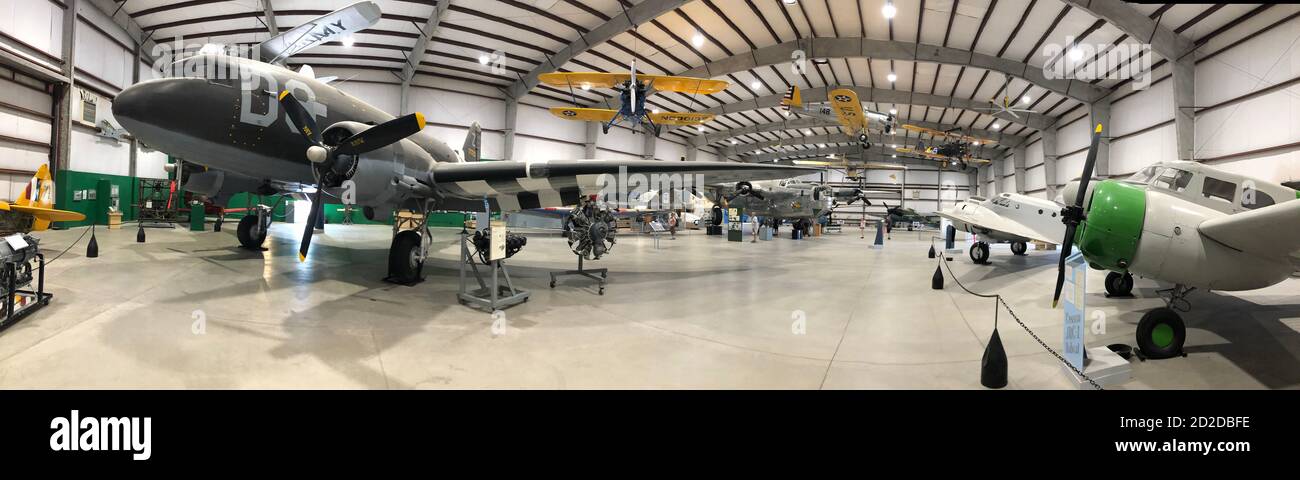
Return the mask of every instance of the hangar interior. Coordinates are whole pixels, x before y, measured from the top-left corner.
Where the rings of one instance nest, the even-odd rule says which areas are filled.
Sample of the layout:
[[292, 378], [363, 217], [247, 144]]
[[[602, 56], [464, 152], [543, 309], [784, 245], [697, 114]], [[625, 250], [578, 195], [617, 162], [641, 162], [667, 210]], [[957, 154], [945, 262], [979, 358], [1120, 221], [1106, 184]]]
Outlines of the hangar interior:
[[[1079, 292], [1065, 294], [1088, 313], [1078, 339], [1088, 352], [1124, 343], [1127, 350], [1105, 388], [1293, 388], [1300, 386], [1300, 286], [1284, 266], [1297, 250], [1284, 238], [1300, 238], [1291, 182], [1300, 181], [1300, 5], [1131, 3], [1116, 0], [0, 0], [0, 197], [5, 211], [28, 226], [4, 233], [39, 245], [13, 242], [5, 249], [9, 294], [26, 286], [45, 293], [23, 296], [8, 312], [39, 304], [24, 318], [0, 323], [0, 388], [989, 388], [988, 352], [998, 349], [1005, 364], [1001, 388], [1089, 388], [1063, 357], [1071, 331], [1061, 307], [1052, 308], [1064, 225], [1074, 192], [1104, 192], [1108, 199], [1144, 197], [1135, 229], [1102, 222], [1097, 193], [1076, 239], [1090, 268], [1080, 267]], [[726, 180], [666, 196], [691, 200], [669, 209], [614, 207], [611, 234], [585, 261], [569, 232], [574, 217], [589, 220], [552, 177], [558, 200], [528, 190], [570, 160], [599, 160], [609, 167], [722, 175]], [[186, 71], [186, 60], [264, 53], [279, 38], [287, 53], [257, 60], [313, 89], [309, 97], [285, 83], [229, 88], [231, 102], [207, 109], [225, 79], [207, 78], [208, 90], [187, 89], [211, 71]], [[330, 171], [337, 162], [383, 153], [406, 163], [387, 186], [429, 202], [426, 211], [386, 215], [410, 203], [351, 204], [324, 183], [365, 172], [365, 162]], [[496, 278], [528, 293], [518, 304], [476, 308], [464, 298], [465, 275]], [[528, 242], [507, 260], [478, 261], [472, 234], [497, 221]], [[419, 121], [416, 135], [353, 156], [321, 131], [356, 135]], [[400, 230], [426, 229], [411, 251], [419, 251], [420, 282], [391, 283]], [[518, 179], [475, 177], [475, 163], [519, 167]], [[766, 213], [760, 203], [815, 203], [816, 214]], [[601, 278], [551, 275], [578, 267], [607, 269]], [[468, 167], [412, 169], [414, 156]], [[850, 91], [860, 130], [836, 108]], [[223, 121], [265, 118], [252, 135]], [[1175, 311], [1180, 320], [1144, 320], [1155, 310]], [[1018, 219], [998, 208], [1027, 212], [1037, 206], [1037, 219]], [[1075, 187], [1088, 168], [1094, 189]], [[703, 81], [720, 81], [718, 92], [701, 92]], [[294, 111], [322, 123], [295, 124]], [[333, 122], [355, 109], [352, 125]], [[965, 205], [984, 217], [959, 217]]]

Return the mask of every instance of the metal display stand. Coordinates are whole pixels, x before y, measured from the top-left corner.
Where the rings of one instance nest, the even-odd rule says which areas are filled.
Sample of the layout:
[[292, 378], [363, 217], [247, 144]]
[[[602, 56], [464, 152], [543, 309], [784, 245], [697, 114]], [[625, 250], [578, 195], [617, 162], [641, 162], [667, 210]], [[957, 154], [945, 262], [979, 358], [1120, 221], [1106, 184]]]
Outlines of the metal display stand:
[[[526, 302], [531, 292], [515, 288], [501, 259], [488, 262], [492, 271], [490, 287], [482, 277], [474, 258], [469, 249], [469, 233], [465, 230], [461, 231], [461, 246], [459, 274], [460, 278], [458, 300], [463, 304], [485, 308], [494, 311]], [[474, 278], [478, 283], [480, 288], [473, 291], [468, 291], [466, 277], [469, 270], [472, 270]], [[500, 276], [505, 278], [504, 285], [500, 284]]]
[[147, 179], [141, 178], [139, 182], [139, 188], [137, 208], [137, 219], [142, 226], [153, 228], [175, 228], [175, 224], [179, 221], [179, 192], [171, 190], [171, 180], [165, 179]]
[[608, 273], [608, 268], [590, 269], [583, 269], [584, 257], [578, 254], [578, 270], [569, 270], [558, 272], [550, 272], [551, 281], [550, 282], [550, 288], [555, 288], [558, 276], [582, 276], [594, 280], [598, 282], [598, 291], [599, 295], [603, 295], [605, 290], [605, 286]]
[[[26, 275], [21, 275], [30, 281], [30, 264], [24, 261], [18, 263], [12, 262], [7, 262], [3, 264], [4, 289], [6, 293], [4, 301], [4, 316], [0, 320], [0, 331], [6, 329], [28, 315], [49, 304], [53, 295], [44, 291], [45, 258], [43, 254], [35, 253], [39, 264], [36, 274], [37, 289], [33, 290], [23, 290], [18, 288], [20, 276], [26, 269]], [[19, 304], [18, 299], [23, 299]]]

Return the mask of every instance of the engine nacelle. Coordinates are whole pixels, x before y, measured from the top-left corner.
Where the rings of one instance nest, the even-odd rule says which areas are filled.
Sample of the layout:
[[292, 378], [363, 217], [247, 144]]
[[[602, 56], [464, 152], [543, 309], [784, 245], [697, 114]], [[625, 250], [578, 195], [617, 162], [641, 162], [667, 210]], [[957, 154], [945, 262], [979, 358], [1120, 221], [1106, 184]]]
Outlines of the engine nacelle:
[[[428, 197], [433, 191], [410, 174], [420, 175], [426, 172], [408, 172], [408, 159], [414, 160], [427, 155], [411, 142], [404, 140], [357, 156], [340, 155], [333, 161], [318, 166], [318, 173], [324, 173], [322, 180], [328, 192], [351, 204], [369, 207], [381, 217], [387, 217], [394, 208], [417, 196]], [[343, 140], [371, 126], [357, 122], [339, 122], [322, 131], [322, 140], [327, 145], [336, 145]]]

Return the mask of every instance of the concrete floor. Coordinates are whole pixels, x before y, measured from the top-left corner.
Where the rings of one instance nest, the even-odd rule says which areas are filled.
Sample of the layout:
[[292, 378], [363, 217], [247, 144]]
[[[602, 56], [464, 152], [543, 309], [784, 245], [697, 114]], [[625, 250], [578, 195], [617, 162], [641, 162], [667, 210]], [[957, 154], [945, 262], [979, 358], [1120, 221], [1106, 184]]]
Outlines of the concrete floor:
[[[649, 237], [622, 237], [610, 257], [588, 265], [612, 269], [606, 295], [598, 296], [588, 280], [571, 279], [550, 290], [547, 271], [572, 268], [576, 262], [559, 237], [535, 235], [508, 267], [518, 286], [533, 291], [531, 301], [505, 311], [505, 330], [494, 333], [492, 315], [457, 304], [456, 229], [436, 231], [437, 254], [426, 267], [427, 281], [413, 288], [383, 283], [390, 231], [383, 226], [332, 226], [317, 238], [307, 263], [296, 262], [297, 225], [274, 225], [266, 253], [237, 249], [233, 223], [223, 233], [149, 229], [147, 244], [134, 243], [135, 230], [97, 231], [101, 257], [87, 260], [81, 243], [49, 266], [47, 288], [56, 295], [50, 306], [0, 334], [0, 388], [780, 388], [784, 389], [979, 388], [979, 360], [993, 327], [993, 301], [965, 294], [949, 279], [943, 292], [929, 289], [936, 262], [925, 257], [929, 234], [897, 232], [883, 250], [871, 250], [855, 229], [812, 239], [735, 243], [691, 231], [655, 250]], [[1290, 280], [1272, 288], [1239, 294], [1193, 293], [1187, 358], [1133, 363], [1134, 380], [1123, 388], [1295, 388], [1300, 385], [1300, 282]], [[971, 289], [1002, 292], [1022, 319], [1052, 346], [1061, 344], [1061, 313], [1049, 309], [1057, 252], [1031, 250], [1027, 257], [1013, 257], [1005, 244], [993, 247], [992, 266], [973, 266], [964, 253], [955, 255], [950, 267]], [[1003, 312], [1000, 332], [1010, 358], [1010, 388], [1071, 388], [1057, 362]], [[1089, 306], [1107, 313], [1107, 334], [1087, 337], [1090, 346], [1130, 342], [1142, 310], [1161, 305], [1150, 280], [1137, 280], [1138, 299], [1104, 299], [1100, 271], [1089, 277]], [[84, 229], [41, 233], [43, 247], [51, 258], [82, 234]], [[806, 318], [805, 334], [791, 333], [795, 318]]]

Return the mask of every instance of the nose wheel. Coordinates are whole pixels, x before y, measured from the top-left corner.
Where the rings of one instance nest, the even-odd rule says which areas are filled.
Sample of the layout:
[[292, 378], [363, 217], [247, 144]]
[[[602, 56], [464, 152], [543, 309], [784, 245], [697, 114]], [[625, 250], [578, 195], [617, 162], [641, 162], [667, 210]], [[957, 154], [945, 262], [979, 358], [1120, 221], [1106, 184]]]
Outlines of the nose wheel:
[[984, 264], [988, 263], [988, 259], [990, 254], [989, 245], [984, 242], [978, 242], [970, 247], [969, 253], [970, 257], [975, 264]]

